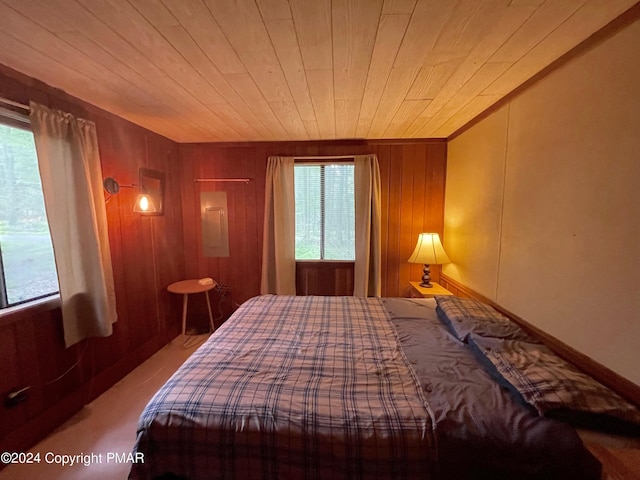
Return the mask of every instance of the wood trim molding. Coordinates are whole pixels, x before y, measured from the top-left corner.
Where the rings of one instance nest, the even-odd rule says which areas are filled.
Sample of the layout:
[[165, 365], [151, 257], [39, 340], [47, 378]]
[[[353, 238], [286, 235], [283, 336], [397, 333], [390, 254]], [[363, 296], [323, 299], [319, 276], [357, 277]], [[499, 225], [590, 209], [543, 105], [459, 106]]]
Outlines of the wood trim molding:
[[0, 310], [0, 328], [25, 319], [40, 315], [46, 312], [61, 308], [61, 302], [59, 294], [55, 294], [43, 298], [34, 300], [21, 304]]
[[561, 357], [577, 366], [577, 367], [628, 400], [636, 405], [640, 405], [640, 387], [634, 383], [618, 374], [584, 354], [580, 352], [514, 314], [493, 301], [483, 296], [441, 273], [440, 278], [440, 284], [456, 295], [465, 298], [474, 298], [490, 305], [510, 318], [528, 332], [539, 339]]
[[[185, 146], [202, 145], [206, 146], [209, 145], [216, 148], [266, 148], [273, 147], [277, 149], [286, 144], [287, 148], [306, 148], [327, 147], [331, 148], [338, 147], [378, 146], [399, 145], [434, 144], [446, 144], [448, 139], [438, 137], [436, 138], [407, 138], [385, 139], [352, 139], [330, 140], [287, 141], [286, 142], [278, 141], [232, 142], [222, 142], [186, 143], [180, 144]], [[294, 156], [296, 155], [282, 154], [282, 156]]]

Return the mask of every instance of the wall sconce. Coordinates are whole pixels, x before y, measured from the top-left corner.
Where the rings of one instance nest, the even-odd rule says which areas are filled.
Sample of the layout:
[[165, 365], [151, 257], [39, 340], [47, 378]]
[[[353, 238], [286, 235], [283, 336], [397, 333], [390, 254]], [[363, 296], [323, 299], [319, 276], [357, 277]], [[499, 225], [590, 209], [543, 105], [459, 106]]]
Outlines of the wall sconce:
[[151, 198], [147, 193], [141, 193], [137, 196], [133, 211], [140, 213], [153, 213], [158, 212]]
[[432, 287], [430, 275], [430, 265], [435, 265], [451, 263], [442, 245], [438, 233], [420, 233], [419, 237], [414, 251], [408, 260], [409, 263], [416, 263], [424, 265], [421, 287], [428, 288]]
[[[142, 191], [138, 195], [132, 211], [139, 213], [153, 213], [157, 212], [157, 209], [149, 194], [146, 193], [144, 187], [138, 184], [123, 185], [119, 184], [117, 180], [112, 177], [108, 177], [104, 179], [103, 184], [104, 189], [111, 195], [118, 194], [121, 188], [138, 188]], [[106, 199], [108, 201], [110, 197]]]

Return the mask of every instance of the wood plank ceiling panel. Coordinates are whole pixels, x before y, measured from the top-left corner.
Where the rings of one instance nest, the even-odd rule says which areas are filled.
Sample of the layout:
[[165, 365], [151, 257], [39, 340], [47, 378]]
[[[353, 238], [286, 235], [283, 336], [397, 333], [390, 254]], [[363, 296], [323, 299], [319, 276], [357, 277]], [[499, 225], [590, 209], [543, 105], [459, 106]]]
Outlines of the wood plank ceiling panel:
[[[421, 136], [434, 123], [438, 124], [441, 117], [456, 109], [449, 104], [451, 97], [460, 96], [467, 98], [478, 88], [467, 84], [474, 79], [475, 74], [483, 68], [485, 72], [496, 70], [487, 65], [486, 59], [495, 49], [484, 50], [479, 47], [484, 44], [494, 46], [502, 44], [494, 41], [494, 25], [500, 25], [499, 31], [505, 33], [501, 38], [502, 42], [510, 33], [501, 22], [496, 22], [496, 18], [501, 18], [505, 13], [515, 10], [503, 1], [490, 0], [483, 2], [477, 2], [466, 5], [457, 4], [450, 18], [434, 46], [432, 54], [423, 67], [421, 74], [413, 85], [408, 95], [412, 98], [420, 98], [432, 100], [421, 114], [415, 116], [413, 125], [402, 134], [406, 136]], [[484, 74], [481, 79], [482, 83], [480, 90], [489, 85]], [[509, 16], [511, 26], [517, 19]], [[421, 79], [425, 73], [429, 76], [426, 80]]]
[[[123, 77], [127, 81], [151, 92], [160, 99], [153, 108], [135, 109], [129, 104], [122, 113], [109, 107], [109, 103], [100, 101], [90, 93], [83, 95], [79, 93], [76, 84], [77, 78], [66, 74], [62, 71], [55, 71], [53, 75], [32, 75], [57, 87], [126, 118], [131, 112], [145, 120], [139, 124], [146, 126], [152, 122], [179, 117], [182, 124], [176, 126], [175, 120], [171, 122], [176, 132], [188, 126], [189, 135], [193, 136], [195, 131], [202, 131], [201, 135], [211, 134], [211, 129], [199, 127], [196, 115], [191, 113], [188, 107], [189, 96], [184, 103], [175, 100], [185, 100], [183, 95], [189, 95], [162, 71], [155, 67], [146, 56], [138, 51], [107, 25], [78, 4], [68, 0], [15, 0], [5, 2], [17, 11], [22, 7], [30, 4], [34, 10], [37, 3], [40, 7], [38, 15], [29, 16], [35, 23], [46, 25], [49, 18], [55, 17], [66, 20], [70, 27], [62, 32], [51, 31], [62, 39], [77, 38], [77, 42], [72, 44], [76, 49], [97, 63], [101, 63], [105, 58], [122, 58], [125, 65], [139, 78]], [[48, 45], [43, 42], [34, 42], [32, 34], [26, 35], [12, 26], [12, 33], [16, 38], [29, 43], [32, 48], [46, 52]], [[74, 66], [79, 62], [75, 60], [78, 53], [69, 57], [52, 56], [58, 64]], [[93, 88], [99, 89], [102, 81], [93, 81]], [[37, 64], [36, 60], [25, 55], [25, 61]], [[171, 105], [171, 110], [166, 109], [163, 105]], [[148, 126], [150, 130], [158, 131], [158, 129]], [[113, 98], [123, 98], [121, 94]], [[153, 82], [149, 88], [150, 77]], [[68, 58], [75, 59], [69, 63]]]
[[368, 134], [371, 138], [381, 138], [393, 117], [405, 98], [422, 66], [431, 54], [440, 33], [451, 16], [456, 4], [454, 0], [424, 0], [417, 3], [404, 36], [403, 41], [399, 48], [385, 88], [382, 94]]
[[[196, 119], [207, 118], [208, 128], [212, 129], [215, 135], [219, 138], [234, 131], [228, 126], [223, 124], [213, 111], [203, 104], [201, 98], [212, 91], [211, 86], [199, 71], [197, 72], [158, 30], [153, 25], [151, 21], [161, 19], [162, 23], [175, 24], [172, 16], [167, 14], [162, 16], [155, 14], [150, 21], [130, 3], [118, 0], [77, 0], [80, 4], [97, 18], [105, 22], [124, 39], [152, 61], [155, 67], [172, 79], [176, 85], [172, 90], [177, 93], [185, 92], [178, 98]], [[149, 80], [156, 81], [152, 76]]]
[[357, 137], [367, 137], [381, 97], [384, 91], [398, 50], [403, 40], [411, 15], [407, 14], [398, 15], [394, 14], [388, 15], [384, 14], [381, 18], [364, 91], [356, 133]]
[[336, 106], [336, 137], [341, 138], [351, 138], [355, 136], [358, 116], [374, 45], [380, 12], [382, 8], [382, 0], [372, 0], [357, 2], [346, 0], [332, 0], [333, 57], [334, 61], [333, 70], [334, 91]]
[[307, 138], [321, 138], [314, 109], [310, 94], [301, 54], [296, 34], [294, 23], [289, 12], [284, 18], [264, 18], [273, 45], [289, 87], [298, 112], [305, 128]]
[[[243, 125], [236, 129], [242, 136], [244, 140], [267, 138], [273, 138], [271, 132], [256, 115], [250, 105], [248, 97], [238, 93], [225, 75], [240, 74], [247, 73], [244, 65], [227, 39], [209, 10], [203, 2], [166, 2], [166, 6], [180, 23], [184, 33], [182, 41], [174, 37], [172, 43], [185, 57], [194, 68], [203, 73], [208, 80], [213, 84], [217, 92], [226, 100], [227, 104], [211, 103], [215, 111], [220, 113], [233, 126]], [[145, 4], [146, 0], [139, 0], [141, 4]], [[243, 130], [251, 133], [242, 134]]]
[[332, 34], [331, 21], [331, 0], [319, 0], [312, 2], [301, 0], [289, 0], [290, 5], [310, 94], [321, 138], [326, 139], [336, 138], [335, 131], [335, 115], [333, 73]]
[[[232, 74], [227, 76], [233, 85], [237, 85], [238, 92], [246, 92], [251, 106], [277, 139], [295, 138], [302, 126], [302, 121], [294, 108], [283, 106], [293, 102], [289, 88], [272, 45], [260, 12], [254, 0], [239, 0], [232, 2], [224, 2], [207, 0], [206, 4], [247, 70], [247, 74]], [[286, 117], [280, 118], [275, 112], [286, 112]], [[270, 107], [271, 102], [278, 108]]]
[[[221, 64], [223, 68], [239, 73], [244, 71], [242, 65], [223, 35], [209, 23], [205, 23], [199, 19], [210, 17], [209, 12], [205, 9], [195, 12], [203, 15], [195, 17], [186, 4], [181, 2], [171, 2], [168, 8], [158, 0], [130, 0], [137, 11], [147, 19], [184, 59], [206, 82], [209, 86], [195, 91], [199, 93], [198, 100], [212, 112], [211, 118], [218, 127], [226, 129], [228, 137], [236, 140], [259, 137], [257, 130], [235, 110], [229, 102], [241, 107], [246, 105], [235, 93], [214, 62]], [[204, 41], [208, 51], [214, 51], [216, 55], [208, 55], [187, 28], [192, 28], [204, 34]], [[207, 26], [203, 29], [198, 27], [203, 24]]]
[[0, 63], [38, 79], [178, 142], [203, 142], [361, 138], [446, 137], [618, 17], [626, 14], [626, 22], [640, 18], [640, 2], [631, 0], [372, 0], [0, 0]]
[[415, 7], [417, 0], [384, 0], [383, 12], [381, 13], [388, 15], [407, 14], [411, 14]]
[[590, 0], [550, 33], [524, 56], [515, 62], [507, 72], [487, 90], [485, 94], [493, 94], [504, 95], [511, 91], [541, 70], [563, 54], [579, 44], [581, 38], [585, 38], [605, 26], [608, 22], [603, 18], [611, 14], [614, 18], [626, 10], [631, 2], [623, 0], [610, 0], [606, 2], [599, 0]]

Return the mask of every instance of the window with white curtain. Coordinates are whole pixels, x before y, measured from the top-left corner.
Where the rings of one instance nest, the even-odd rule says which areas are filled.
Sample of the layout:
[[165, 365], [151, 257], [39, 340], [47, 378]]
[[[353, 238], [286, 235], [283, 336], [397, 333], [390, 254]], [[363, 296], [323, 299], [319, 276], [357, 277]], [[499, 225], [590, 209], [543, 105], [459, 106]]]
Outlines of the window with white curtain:
[[20, 119], [14, 115], [10, 117], [4, 115], [0, 111], [0, 308], [4, 308], [53, 294], [58, 293], [58, 283], [53, 251], [45, 210], [41, 183], [33, 135], [29, 127], [28, 118]]
[[294, 166], [295, 191], [295, 260], [336, 260], [355, 261], [355, 208], [354, 185], [354, 163], [301, 163]]

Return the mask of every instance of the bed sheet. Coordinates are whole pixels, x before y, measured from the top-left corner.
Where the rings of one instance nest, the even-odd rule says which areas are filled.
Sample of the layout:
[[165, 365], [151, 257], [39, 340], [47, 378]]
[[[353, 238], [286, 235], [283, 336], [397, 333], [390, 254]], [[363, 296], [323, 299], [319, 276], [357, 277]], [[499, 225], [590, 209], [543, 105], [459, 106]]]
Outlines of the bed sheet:
[[427, 401], [434, 415], [442, 477], [453, 479], [504, 479], [537, 480], [577, 478], [600, 479], [601, 466], [585, 447], [575, 430], [569, 425], [540, 416], [529, 407], [518, 403], [510, 393], [496, 383], [477, 360], [470, 349], [456, 338], [437, 317], [435, 299], [384, 299], [385, 306], [397, 331], [403, 351], [413, 367]]

